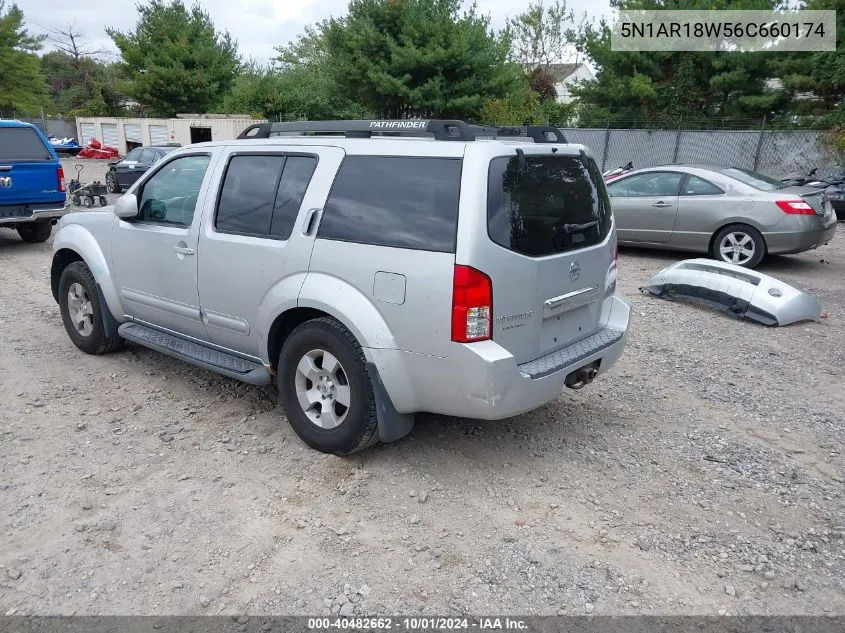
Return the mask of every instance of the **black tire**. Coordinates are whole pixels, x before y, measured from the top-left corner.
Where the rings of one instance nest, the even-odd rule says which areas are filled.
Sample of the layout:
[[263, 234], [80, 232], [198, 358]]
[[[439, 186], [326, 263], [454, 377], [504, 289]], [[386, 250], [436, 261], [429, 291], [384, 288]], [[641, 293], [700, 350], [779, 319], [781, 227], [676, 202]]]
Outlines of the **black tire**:
[[[766, 254], [766, 245], [763, 236], [753, 227], [743, 224], [732, 224], [723, 228], [714, 236], [711, 248], [711, 258], [728, 263], [733, 263], [748, 268], [755, 268], [762, 260]], [[753, 253], [750, 257], [743, 259], [745, 255], [741, 252], [738, 256], [738, 261], [733, 261], [733, 255], [723, 255], [722, 247], [728, 247], [732, 233], [736, 237], [745, 236], [751, 239], [748, 243], [753, 244]]]
[[106, 197], [107, 196], [99, 196], [99, 204], [104, 207], [108, 205], [108, 201]]
[[81, 204], [81, 200], [80, 196], [76, 195], [75, 194], [72, 198], [72, 203], [76, 206], [80, 206]]
[[84, 196], [82, 199], [83, 206], [87, 208], [92, 208], [94, 205], [94, 201], [93, 197], [89, 196]]
[[[59, 285], [59, 303], [62, 320], [69, 337], [76, 346], [85, 353], [96, 355], [108, 353], [116, 350], [122, 345], [123, 339], [118, 336], [106, 336], [103, 321], [103, 310], [108, 310], [107, 306], [101, 305], [94, 277], [85, 263], [77, 261], [70, 264], [63, 270]], [[70, 315], [68, 294], [71, 286], [76, 283], [80, 284], [84, 290], [93, 313], [91, 321], [92, 328], [89, 334], [85, 335], [81, 334], [74, 325]]]
[[112, 172], [107, 172], [105, 179], [105, 183], [106, 189], [108, 193], [117, 194], [121, 193], [121, 187], [116, 179], [116, 175]]
[[31, 243], [37, 243], [44, 242], [50, 237], [52, 230], [52, 224], [48, 221], [40, 221], [17, 225], [17, 231], [20, 237], [24, 242]]
[[[295, 328], [287, 338], [282, 348], [278, 364], [277, 384], [281, 401], [290, 424], [299, 437], [312, 448], [322, 452], [342, 456], [363, 450], [377, 443], [379, 439], [375, 397], [366, 367], [365, 358], [357, 339], [341, 324], [328, 316], [306, 322]], [[345, 373], [350, 392], [350, 400], [346, 416], [335, 429], [322, 428], [310, 420], [297, 398], [296, 383], [297, 366], [302, 358], [314, 350], [326, 350], [338, 360]]]

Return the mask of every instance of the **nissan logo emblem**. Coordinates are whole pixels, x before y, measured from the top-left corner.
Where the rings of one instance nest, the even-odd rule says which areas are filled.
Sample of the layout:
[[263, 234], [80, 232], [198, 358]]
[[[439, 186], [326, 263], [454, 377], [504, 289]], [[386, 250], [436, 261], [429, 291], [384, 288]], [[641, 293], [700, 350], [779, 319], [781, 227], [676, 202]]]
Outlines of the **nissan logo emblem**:
[[12, 178], [8, 177], [0, 177], [0, 187], [7, 189], [11, 187], [13, 183], [13, 182]]
[[571, 262], [569, 269], [569, 276], [572, 281], [576, 281], [580, 276], [581, 269], [578, 260]]

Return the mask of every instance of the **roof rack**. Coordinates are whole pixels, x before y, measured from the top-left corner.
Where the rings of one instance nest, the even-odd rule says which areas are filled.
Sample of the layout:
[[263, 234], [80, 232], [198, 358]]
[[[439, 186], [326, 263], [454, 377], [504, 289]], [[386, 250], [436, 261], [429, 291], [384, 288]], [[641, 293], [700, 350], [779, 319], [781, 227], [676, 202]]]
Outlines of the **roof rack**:
[[548, 126], [526, 126], [508, 127], [471, 125], [459, 120], [428, 120], [408, 119], [406, 120], [350, 120], [275, 122], [254, 124], [247, 127], [237, 138], [242, 139], [254, 139], [284, 136], [321, 135], [342, 135], [348, 138], [370, 138], [374, 136], [395, 136], [433, 137], [437, 140], [458, 141], [473, 141], [479, 138], [530, 138], [536, 143], [567, 143], [566, 139], [559, 129]]

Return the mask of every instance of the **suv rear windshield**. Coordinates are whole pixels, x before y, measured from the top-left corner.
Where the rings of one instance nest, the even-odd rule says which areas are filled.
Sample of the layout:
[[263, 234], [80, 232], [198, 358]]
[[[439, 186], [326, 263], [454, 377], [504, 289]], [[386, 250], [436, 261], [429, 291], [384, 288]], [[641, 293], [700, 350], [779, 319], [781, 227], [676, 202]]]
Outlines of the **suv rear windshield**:
[[588, 157], [557, 155], [498, 157], [491, 161], [489, 170], [487, 207], [489, 236], [492, 241], [506, 248], [525, 255], [537, 257], [561, 253], [600, 243], [608, 235], [612, 219], [609, 199], [600, 173], [594, 161]]
[[26, 127], [0, 127], [0, 162], [45, 161], [52, 161], [53, 159], [40, 137], [33, 128]]

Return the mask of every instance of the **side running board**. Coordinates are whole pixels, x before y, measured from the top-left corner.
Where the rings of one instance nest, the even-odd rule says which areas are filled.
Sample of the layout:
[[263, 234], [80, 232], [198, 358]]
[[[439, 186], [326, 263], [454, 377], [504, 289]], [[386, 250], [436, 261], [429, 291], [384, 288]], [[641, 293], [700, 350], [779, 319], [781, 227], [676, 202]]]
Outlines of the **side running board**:
[[266, 368], [261, 364], [244, 359], [137, 323], [130, 322], [120, 325], [117, 332], [121, 337], [143, 346], [200, 367], [250, 384], [264, 385], [272, 383], [272, 377]]

